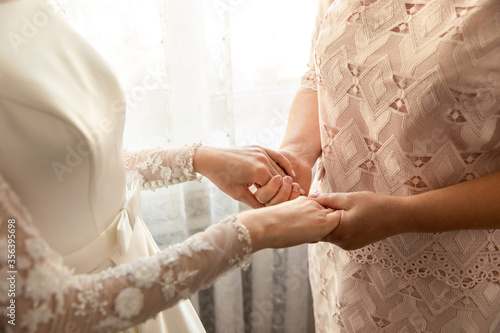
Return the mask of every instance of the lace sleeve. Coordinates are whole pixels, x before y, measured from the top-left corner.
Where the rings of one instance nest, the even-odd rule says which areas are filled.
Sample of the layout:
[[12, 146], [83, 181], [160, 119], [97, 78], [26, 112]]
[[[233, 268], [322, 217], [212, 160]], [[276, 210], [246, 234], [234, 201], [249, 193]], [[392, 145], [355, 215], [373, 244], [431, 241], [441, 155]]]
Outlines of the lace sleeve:
[[193, 159], [196, 149], [202, 144], [193, 144], [195, 145], [176, 148], [163, 148], [149, 149], [138, 151], [124, 151], [124, 157], [126, 172], [127, 184], [129, 188], [134, 181], [138, 181], [139, 185], [141, 189], [155, 190], [157, 188], [165, 187], [182, 182], [201, 179], [201, 175], [195, 173], [193, 169]]
[[13, 332], [63, 332], [76, 330], [84, 332], [117, 332], [142, 322], [201, 288], [213, 282], [216, 277], [235, 266], [247, 267], [250, 261], [251, 243], [248, 231], [235, 217], [230, 217], [178, 245], [173, 246], [154, 256], [131, 263], [115, 267], [94, 275], [74, 275], [72, 271], [63, 265], [61, 256], [50, 249], [31, 222], [31, 218], [0, 175], [0, 254], [2, 259], [0, 263], [0, 305], [2, 316], [0, 327], [8, 328]]
[[327, 10], [332, 4], [336, 0], [318, 0], [319, 5], [314, 30], [312, 36], [310, 52], [308, 64], [308, 70], [301, 78], [301, 87], [310, 89], [317, 90], [318, 82], [315, 67], [315, 47], [318, 39], [321, 26], [323, 22], [324, 16]]

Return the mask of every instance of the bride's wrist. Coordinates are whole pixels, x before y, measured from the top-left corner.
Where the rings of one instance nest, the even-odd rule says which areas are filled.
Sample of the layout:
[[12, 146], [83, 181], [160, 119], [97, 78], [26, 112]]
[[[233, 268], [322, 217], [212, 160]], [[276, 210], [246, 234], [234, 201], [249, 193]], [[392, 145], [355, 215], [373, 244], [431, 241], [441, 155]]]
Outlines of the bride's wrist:
[[239, 222], [246, 227], [249, 232], [252, 243], [252, 251], [256, 252], [263, 249], [267, 247], [265, 244], [268, 237], [266, 239], [266, 232], [265, 228], [266, 222], [262, 220], [267, 218], [264, 216], [259, 216], [261, 210], [249, 210], [240, 213], [237, 215]]
[[207, 171], [210, 170], [210, 155], [214, 153], [210, 151], [214, 148], [208, 146], [202, 145], [197, 148], [194, 154], [193, 159], [193, 166], [194, 172], [201, 174], [206, 177], [208, 177], [207, 175]]

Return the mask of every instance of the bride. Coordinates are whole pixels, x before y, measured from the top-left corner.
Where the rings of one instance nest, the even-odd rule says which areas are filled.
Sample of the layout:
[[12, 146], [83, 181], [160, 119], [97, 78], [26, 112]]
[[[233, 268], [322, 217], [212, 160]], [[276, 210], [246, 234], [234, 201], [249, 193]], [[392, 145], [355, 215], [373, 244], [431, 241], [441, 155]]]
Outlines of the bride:
[[[293, 174], [290, 162], [278, 152], [257, 147], [225, 149], [194, 145], [176, 148], [139, 151], [122, 151], [122, 138], [125, 112], [124, 97], [116, 78], [100, 55], [61, 18], [42, 2], [37, 0], [0, 0], [0, 51], [0, 248], [0, 254], [4, 259], [0, 265], [0, 304], [4, 315], [0, 328], [15, 332], [118, 332], [204, 332], [189, 302], [177, 302], [211, 283], [230, 268], [248, 266], [251, 253], [266, 248], [278, 248], [322, 240], [339, 222], [332, 211], [307, 198], [298, 198], [300, 188], [285, 174]], [[253, 183], [262, 185], [260, 190], [277, 189], [280, 198], [296, 200], [278, 206], [249, 211], [232, 216], [185, 241], [160, 252], [138, 213], [140, 206], [140, 190], [157, 188], [197, 179], [203, 174], [229, 195], [254, 207], [263, 207], [247, 189]], [[234, 164], [242, 166], [235, 171]]]

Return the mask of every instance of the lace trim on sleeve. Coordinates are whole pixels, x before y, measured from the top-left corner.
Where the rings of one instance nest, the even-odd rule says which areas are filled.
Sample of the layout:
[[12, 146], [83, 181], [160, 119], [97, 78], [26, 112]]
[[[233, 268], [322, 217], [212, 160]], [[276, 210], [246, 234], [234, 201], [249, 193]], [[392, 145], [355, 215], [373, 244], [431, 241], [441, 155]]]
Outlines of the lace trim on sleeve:
[[[234, 267], [249, 267], [252, 244], [248, 230], [233, 215], [195, 235], [184, 242], [170, 247], [159, 254], [115, 267], [93, 275], [78, 275], [63, 265], [61, 256], [49, 248], [32, 223], [30, 217], [0, 174], [0, 255], [3, 259], [0, 263], [0, 313], [7, 319], [13, 299], [16, 307], [13, 323], [27, 333], [58, 332], [70, 327], [76, 327], [86, 332], [113, 332], [123, 330], [142, 322], [164, 309], [189, 296], [201, 288], [208, 286], [218, 277]], [[9, 246], [14, 240], [15, 244], [15, 260], [8, 263]], [[15, 298], [8, 293], [11, 288], [15, 288]], [[15, 232], [10, 231], [9, 223], [15, 225]], [[16, 274], [7, 273], [16, 270]]]
[[180, 148], [173, 148], [167, 149], [161, 148], [146, 150], [135, 152], [125, 151], [124, 154], [127, 184], [129, 188], [134, 181], [138, 182], [140, 189], [153, 190], [188, 181], [201, 180], [201, 175], [194, 173], [193, 160], [195, 152], [202, 145], [200, 143]]
[[316, 74], [314, 70], [310, 70], [304, 74], [301, 78], [301, 82], [300, 85], [302, 88], [306, 88], [311, 89], [317, 91], [317, 81]]
[[230, 223], [237, 232], [238, 233], [237, 237], [239, 241], [243, 243], [242, 247], [243, 253], [242, 257], [237, 256], [230, 260], [230, 264], [241, 268], [245, 270], [251, 265], [252, 259], [251, 255], [252, 253], [252, 244], [250, 234], [247, 228], [242, 224], [239, 221], [235, 215], [231, 215], [221, 222], [224, 223]]

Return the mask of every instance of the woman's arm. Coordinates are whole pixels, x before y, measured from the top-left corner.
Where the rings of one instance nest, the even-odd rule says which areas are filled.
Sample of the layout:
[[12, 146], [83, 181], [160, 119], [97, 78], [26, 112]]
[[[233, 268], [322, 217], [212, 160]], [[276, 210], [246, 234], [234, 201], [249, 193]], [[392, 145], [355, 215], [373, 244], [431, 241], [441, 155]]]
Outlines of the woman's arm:
[[293, 100], [290, 110], [287, 127], [280, 149], [293, 154], [298, 158], [307, 163], [309, 169], [313, 167], [321, 153], [321, 141], [319, 127], [318, 102], [317, 91], [307, 88], [300, 88], [297, 92]]
[[[257, 146], [247, 147], [223, 148], [204, 146], [197, 144], [190, 146], [167, 148], [148, 149], [137, 151], [124, 151], [124, 155], [127, 183], [130, 187], [133, 181], [138, 181], [141, 188], [153, 190], [157, 188], [164, 187], [192, 180], [200, 180], [202, 175], [208, 178], [223, 191], [235, 199], [241, 201], [254, 208], [263, 207], [263, 203], [258, 202], [248, 188], [252, 185], [264, 186], [276, 175], [283, 177], [287, 174], [294, 174], [291, 163], [280, 153], [274, 150]], [[283, 178], [278, 181], [283, 184]], [[293, 187], [290, 183], [290, 192]], [[300, 190], [296, 183], [297, 191]]]
[[172, 246], [156, 255], [109, 269], [93, 275], [76, 275], [62, 264], [62, 257], [47, 245], [34, 226], [29, 215], [17, 197], [0, 175], [0, 256], [4, 258], [0, 262], [0, 307], [3, 313], [0, 328], [9, 327], [12, 332], [63, 332], [77, 329], [83, 332], [118, 332], [142, 322], [200, 289], [209, 285], [220, 275], [233, 267], [246, 267], [249, 263], [251, 253], [267, 247], [285, 247], [318, 240], [326, 236], [339, 222], [330, 218], [330, 210], [307, 198], [277, 206], [243, 213], [232, 217], [197, 234], [180, 244]]
[[408, 212], [409, 220], [411, 227], [409, 231], [416, 232], [437, 232], [466, 229], [493, 229], [500, 228], [500, 171], [498, 171], [472, 180], [460, 183], [456, 185], [440, 189], [409, 197], [402, 198], [403, 206], [402, 208]]
[[321, 154], [321, 142], [319, 126], [318, 103], [317, 91], [306, 88], [300, 88], [296, 94], [291, 106], [289, 118], [286, 132], [280, 148], [281, 152], [289, 159], [297, 174], [296, 180], [307, 193], [311, 184], [311, 170], [314, 165]]
[[315, 60], [315, 48], [326, 11], [332, 4], [335, 0], [327, 0], [323, 1], [318, 1], [318, 8], [311, 40], [308, 64], [308, 71], [301, 77], [301, 87], [297, 92], [292, 102], [290, 110], [287, 128], [284, 139], [282, 141], [281, 148], [284, 152], [288, 152], [292, 163], [297, 165], [303, 175], [296, 171], [300, 178], [299, 183], [305, 191], [309, 191], [310, 183], [310, 170], [314, 165], [321, 154], [321, 143], [319, 123], [319, 119], [318, 96], [317, 92], [318, 84], [315, 69], [316, 65]]
[[[299, 184], [305, 194], [309, 191], [312, 181], [312, 168], [321, 154], [321, 141], [319, 129], [319, 122], [317, 92], [312, 89], [303, 87], [298, 90], [291, 105], [286, 132], [279, 151], [284, 156], [289, 160], [294, 170], [293, 181]], [[280, 194], [281, 187], [275, 186], [267, 186], [260, 189], [254, 193], [256, 199], [260, 202], [271, 205], [280, 203], [290, 199]]]
[[356, 249], [397, 234], [412, 232], [441, 232], [468, 229], [495, 229], [500, 228], [500, 170], [475, 179], [444, 188], [406, 197], [397, 197], [366, 192], [325, 194], [317, 196], [317, 200], [320, 204], [337, 210], [336, 214], [341, 221], [338, 227], [326, 239], [348, 250]]
[[[283, 155], [290, 160], [296, 174], [294, 179], [306, 193], [310, 190], [312, 179], [311, 169], [314, 165], [321, 154], [321, 143], [319, 127], [319, 116], [317, 88], [317, 83], [315, 69], [315, 46], [326, 10], [332, 5], [333, 0], [327, 1], [319, 1], [314, 30], [312, 34], [308, 65], [309, 70], [303, 76], [301, 80], [301, 87], [297, 92], [292, 102], [286, 132], [280, 148]], [[256, 198], [261, 202], [269, 202], [273, 204], [281, 202], [281, 200], [276, 200], [276, 196], [277, 190], [271, 186], [260, 190], [255, 193]]]

